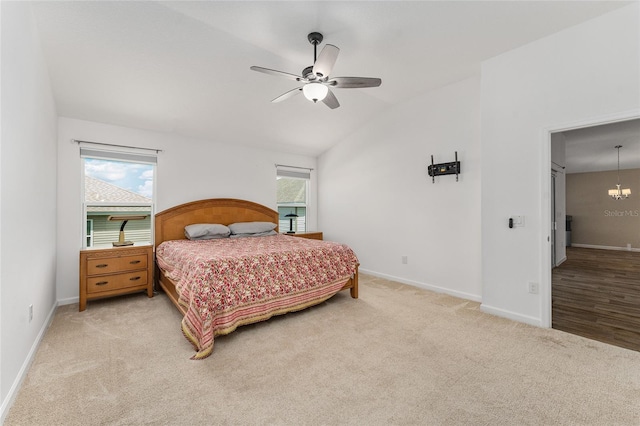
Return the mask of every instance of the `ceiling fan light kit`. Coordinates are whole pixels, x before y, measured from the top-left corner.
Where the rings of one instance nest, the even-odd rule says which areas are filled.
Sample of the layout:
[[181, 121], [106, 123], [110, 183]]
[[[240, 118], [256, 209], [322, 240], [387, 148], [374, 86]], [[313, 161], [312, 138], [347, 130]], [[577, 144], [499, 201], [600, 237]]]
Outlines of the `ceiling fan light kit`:
[[315, 103], [320, 101], [332, 109], [341, 106], [330, 88], [358, 88], [377, 87], [381, 85], [381, 79], [365, 77], [340, 77], [330, 78], [329, 76], [337, 59], [340, 49], [327, 43], [317, 57], [317, 45], [323, 41], [323, 34], [316, 32], [311, 32], [307, 38], [314, 47], [314, 64], [303, 69], [301, 76], [257, 66], [251, 66], [250, 70], [283, 77], [303, 83], [303, 86], [295, 88], [275, 98], [270, 102], [279, 102], [302, 92], [307, 99]]
[[324, 100], [327, 95], [328, 91], [328, 87], [320, 83], [310, 83], [303, 86], [303, 93], [306, 98], [311, 101], [315, 103], [318, 101]]

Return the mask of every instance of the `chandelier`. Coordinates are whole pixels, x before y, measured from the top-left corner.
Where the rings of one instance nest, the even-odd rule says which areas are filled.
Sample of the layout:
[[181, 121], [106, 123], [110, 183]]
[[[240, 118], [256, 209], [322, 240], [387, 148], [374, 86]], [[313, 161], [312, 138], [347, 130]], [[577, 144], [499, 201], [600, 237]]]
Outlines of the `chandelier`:
[[615, 189], [608, 190], [608, 195], [612, 197], [613, 199], [617, 200], [624, 199], [628, 198], [631, 193], [631, 191], [629, 188], [621, 189], [619, 174], [620, 168], [620, 149], [623, 145], [618, 145], [614, 147], [618, 150], [618, 166], [617, 170], [618, 174], [618, 182]]

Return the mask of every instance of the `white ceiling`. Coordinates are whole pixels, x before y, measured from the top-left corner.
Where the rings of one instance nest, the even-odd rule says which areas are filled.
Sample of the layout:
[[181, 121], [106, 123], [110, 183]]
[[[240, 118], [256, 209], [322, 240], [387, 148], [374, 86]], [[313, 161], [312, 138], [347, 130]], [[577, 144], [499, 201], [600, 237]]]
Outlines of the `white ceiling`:
[[[478, 74], [481, 61], [628, 4], [617, 1], [383, 1], [239, 2], [190, 1], [160, 2], [59, 1], [33, 3], [59, 114], [67, 117], [166, 132], [220, 142], [253, 146], [317, 156], [385, 109], [431, 89]], [[319, 103], [313, 104], [300, 95], [275, 105], [270, 100], [297, 86], [297, 82], [248, 70], [251, 64], [297, 74], [313, 62], [313, 49], [306, 37], [311, 30], [324, 33], [325, 41], [342, 49], [331, 76], [381, 77], [383, 85], [379, 88], [334, 90], [342, 106], [334, 111]]]
[[631, 169], [640, 168], [640, 119], [636, 119], [563, 132], [566, 143], [566, 173], [579, 173], [612, 170], [618, 169], [618, 151], [615, 147], [620, 144], [620, 169]]

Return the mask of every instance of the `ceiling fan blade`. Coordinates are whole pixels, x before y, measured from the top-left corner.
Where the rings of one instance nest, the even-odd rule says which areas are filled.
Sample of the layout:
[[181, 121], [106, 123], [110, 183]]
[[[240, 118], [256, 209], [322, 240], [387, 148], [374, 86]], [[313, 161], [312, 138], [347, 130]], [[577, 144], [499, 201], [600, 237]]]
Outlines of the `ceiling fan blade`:
[[326, 44], [320, 53], [313, 67], [313, 73], [319, 78], [325, 78], [329, 76], [334, 65], [337, 59], [339, 52], [340, 48], [330, 44]]
[[292, 97], [298, 93], [302, 92], [302, 87], [299, 87], [288, 91], [272, 100], [271, 102], [273, 103], [280, 102], [289, 98]]
[[358, 88], [377, 87], [381, 85], [381, 78], [355, 77], [335, 77], [328, 81], [328, 83], [337, 88]]
[[333, 109], [338, 108], [340, 105], [337, 99], [331, 90], [329, 89], [327, 94], [325, 98], [321, 101], [324, 103], [330, 108]]
[[292, 74], [280, 71], [270, 69], [256, 66], [251, 66], [250, 69], [256, 71], [271, 75], [279, 76], [287, 78], [292, 80], [299, 81], [303, 81], [303, 78], [299, 76]]

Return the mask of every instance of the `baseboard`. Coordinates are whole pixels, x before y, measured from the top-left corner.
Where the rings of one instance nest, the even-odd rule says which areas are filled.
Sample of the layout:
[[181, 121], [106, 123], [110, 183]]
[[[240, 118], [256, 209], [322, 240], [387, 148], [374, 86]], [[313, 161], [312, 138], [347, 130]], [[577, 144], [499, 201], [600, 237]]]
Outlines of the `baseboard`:
[[573, 243], [570, 247], [584, 248], [597, 249], [605, 250], [624, 251], [640, 252], [640, 248], [629, 248], [625, 247], [607, 246], [596, 245], [584, 244], [579, 244]]
[[5, 419], [13, 403], [23, 381], [27, 374], [43, 338], [53, 319], [58, 304], [56, 301], [50, 311], [27, 356], [20, 369], [17, 376], [7, 394], [0, 407], [0, 424], [4, 424]]
[[481, 296], [476, 295], [429, 284], [406, 279], [361, 268], [359, 268], [359, 271], [366, 274], [378, 277], [424, 289], [440, 293], [448, 294], [449, 295], [460, 298], [477, 302], [481, 302]]
[[57, 302], [58, 306], [60, 306], [67, 305], [76, 303], [75, 304], [79, 303], [79, 297], [72, 297], [74, 298], [60, 299]]
[[485, 304], [481, 304], [480, 308], [483, 312], [497, 316], [539, 327], [542, 327], [542, 323], [541, 319], [524, 315], [494, 307]]

